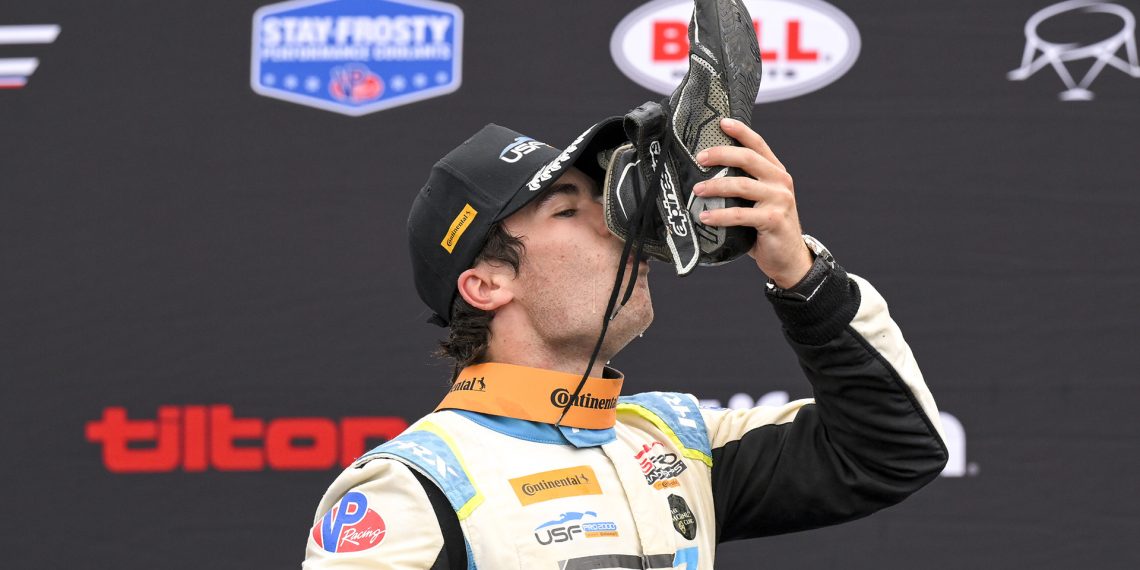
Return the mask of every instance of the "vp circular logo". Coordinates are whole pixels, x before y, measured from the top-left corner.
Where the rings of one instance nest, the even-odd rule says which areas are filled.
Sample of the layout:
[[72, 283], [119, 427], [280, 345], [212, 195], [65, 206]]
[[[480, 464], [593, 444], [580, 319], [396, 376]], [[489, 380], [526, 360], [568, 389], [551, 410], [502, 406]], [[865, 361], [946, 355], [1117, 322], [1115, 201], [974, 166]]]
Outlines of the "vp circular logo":
[[[840, 78], [855, 64], [861, 48], [860, 34], [853, 21], [838, 9], [822, 0], [743, 0], [753, 20], [761, 52], [764, 74], [756, 99], [757, 103], [784, 100], [819, 90]], [[693, 5], [691, 0], [655, 0], [635, 10], [620, 21], [611, 38], [611, 54], [618, 68], [628, 77], [644, 87], [663, 94], [671, 94], [687, 72], [689, 47], [687, 33]]]
[[356, 552], [368, 549], [378, 545], [383, 541], [387, 530], [385, 522], [376, 511], [369, 508], [367, 497], [360, 492], [350, 491], [343, 497], [341, 501], [320, 519], [311, 531], [312, 538], [319, 547], [331, 553], [346, 552]]

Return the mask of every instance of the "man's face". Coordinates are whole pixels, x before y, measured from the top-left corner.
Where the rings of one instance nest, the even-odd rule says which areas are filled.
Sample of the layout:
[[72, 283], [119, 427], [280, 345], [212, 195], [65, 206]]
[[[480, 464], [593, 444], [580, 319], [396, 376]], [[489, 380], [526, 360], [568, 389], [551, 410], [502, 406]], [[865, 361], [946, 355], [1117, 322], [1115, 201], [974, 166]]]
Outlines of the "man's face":
[[[505, 220], [505, 227], [512, 234], [520, 237], [525, 245], [525, 253], [518, 276], [510, 285], [514, 294], [514, 302], [525, 312], [538, 337], [549, 346], [573, 350], [584, 347], [587, 353], [592, 350], [601, 329], [604, 312], [614, 284], [623, 243], [609, 232], [605, 224], [599, 189], [594, 181], [576, 168], [571, 168], [537, 199]], [[632, 297], [611, 323], [601, 353], [604, 358], [612, 356], [650, 325], [653, 314], [647, 279], [648, 263], [640, 262], [638, 271], [640, 275]], [[628, 264], [622, 286], [622, 295], [636, 264]]]

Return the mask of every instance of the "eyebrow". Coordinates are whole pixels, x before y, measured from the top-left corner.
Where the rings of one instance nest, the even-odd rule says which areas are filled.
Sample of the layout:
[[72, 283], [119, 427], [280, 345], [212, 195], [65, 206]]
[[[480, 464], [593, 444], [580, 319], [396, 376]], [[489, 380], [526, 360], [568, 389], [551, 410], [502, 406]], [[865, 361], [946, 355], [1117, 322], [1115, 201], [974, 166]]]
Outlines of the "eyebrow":
[[556, 196], [568, 194], [578, 194], [581, 189], [577, 184], [563, 182], [555, 184], [546, 190], [541, 196], [536, 199], [535, 204], [536, 209], [541, 208], [548, 202]]

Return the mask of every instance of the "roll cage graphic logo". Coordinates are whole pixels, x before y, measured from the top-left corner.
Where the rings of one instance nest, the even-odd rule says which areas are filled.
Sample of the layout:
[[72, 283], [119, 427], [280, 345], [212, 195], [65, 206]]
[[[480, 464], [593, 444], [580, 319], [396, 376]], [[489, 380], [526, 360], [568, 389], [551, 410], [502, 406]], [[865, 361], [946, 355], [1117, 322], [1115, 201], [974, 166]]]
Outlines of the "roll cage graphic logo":
[[[1006, 75], [1010, 81], [1019, 81], [1027, 79], [1046, 66], [1052, 66], [1067, 88], [1058, 95], [1062, 101], [1088, 101], [1094, 99], [1094, 93], [1088, 88], [1107, 64], [1135, 78], [1140, 78], [1140, 65], [1138, 61], [1135, 33], [1135, 17], [1128, 9], [1122, 6], [1095, 0], [1069, 0], [1045, 8], [1032, 15], [1025, 25], [1026, 42], [1021, 66]], [[1088, 13], [1101, 13], [1116, 16], [1121, 20], [1122, 28], [1110, 37], [1089, 43], [1056, 43], [1044, 40], [1038, 35], [1038, 29], [1043, 22], [1058, 16], [1077, 11]], [[1065, 63], [1084, 59], [1095, 60], [1078, 84]], [[1117, 56], [1123, 47], [1128, 61]]]

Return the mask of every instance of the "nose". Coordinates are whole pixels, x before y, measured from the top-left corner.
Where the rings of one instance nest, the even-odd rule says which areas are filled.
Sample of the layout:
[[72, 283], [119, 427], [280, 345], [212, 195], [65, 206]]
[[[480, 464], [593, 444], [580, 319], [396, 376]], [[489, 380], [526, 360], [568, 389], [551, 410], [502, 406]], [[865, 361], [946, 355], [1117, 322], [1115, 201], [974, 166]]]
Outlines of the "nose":
[[605, 237], [609, 237], [615, 239], [619, 239], [610, 232], [605, 222], [604, 215], [604, 205], [599, 201], [590, 201], [587, 213], [588, 217], [596, 232]]

